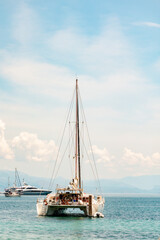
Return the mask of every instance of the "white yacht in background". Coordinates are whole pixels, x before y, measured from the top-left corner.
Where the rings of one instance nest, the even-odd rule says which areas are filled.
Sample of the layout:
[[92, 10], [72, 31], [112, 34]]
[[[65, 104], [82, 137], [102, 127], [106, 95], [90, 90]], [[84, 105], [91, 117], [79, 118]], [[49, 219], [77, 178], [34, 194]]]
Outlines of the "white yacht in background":
[[21, 195], [46, 195], [52, 192], [49, 190], [37, 188], [33, 186], [29, 185], [28, 184], [24, 182], [22, 186], [18, 188], [17, 187], [17, 191], [21, 193]]
[[6, 197], [20, 196], [23, 195], [46, 195], [50, 193], [51, 193], [51, 191], [46, 189], [38, 188], [37, 188], [33, 186], [29, 185], [23, 181], [23, 186], [21, 183], [19, 175], [17, 170], [15, 167], [15, 180], [13, 188], [12, 186], [11, 188], [8, 180], [8, 188], [6, 188], [4, 193]]

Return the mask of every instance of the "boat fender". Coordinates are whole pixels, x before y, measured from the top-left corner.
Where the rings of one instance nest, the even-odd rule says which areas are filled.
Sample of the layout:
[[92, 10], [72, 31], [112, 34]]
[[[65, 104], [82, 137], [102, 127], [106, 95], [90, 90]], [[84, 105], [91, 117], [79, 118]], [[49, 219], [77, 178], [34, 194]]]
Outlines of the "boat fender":
[[104, 218], [104, 215], [102, 213], [98, 212], [96, 212], [93, 217], [102, 218]]
[[48, 200], [44, 199], [44, 204], [47, 205], [47, 201]]

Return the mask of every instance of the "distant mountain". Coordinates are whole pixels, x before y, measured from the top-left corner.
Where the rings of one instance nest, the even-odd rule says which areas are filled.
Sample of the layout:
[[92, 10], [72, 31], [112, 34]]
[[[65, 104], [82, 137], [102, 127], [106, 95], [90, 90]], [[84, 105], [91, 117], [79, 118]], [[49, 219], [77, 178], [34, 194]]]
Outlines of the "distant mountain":
[[[151, 175], [149, 176], [127, 177], [120, 179], [101, 179], [100, 182], [101, 188], [103, 193], [160, 193], [160, 175]], [[24, 179], [24, 181], [30, 185], [32, 185], [38, 187], [48, 188], [49, 186], [50, 179], [32, 176], [30, 176], [24, 173], [20, 172], [19, 173], [19, 174], [21, 181]], [[0, 191], [3, 191], [8, 185], [8, 177], [10, 180], [10, 184], [12, 187], [15, 180], [14, 179], [14, 171], [6, 171], [0, 170]], [[87, 180], [83, 182], [84, 187], [84, 191], [96, 193], [96, 185], [98, 189], [97, 183], [93, 180]], [[70, 180], [59, 177], [54, 181], [54, 185], [52, 186], [51, 190], [54, 190], [57, 184], [60, 186], [67, 186]]]
[[160, 195], [160, 185], [156, 185], [158, 186], [154, 186], [150, 191], [150, 192], [155, 193], [159, 193]]
[[[101, 189], [103, 193], [147, 193], [147, 191], [146, 190], [142, 190], [131, 185], [126, 183], [121, 182], [121, 179], [117, 180], [111, 179], [101, 179], [100, 181]], [[84, 185], [86, 186], [86, 190], [88, 191], [95, 192], [95, 186], [94, 181], [86, 181], [86, 183]]]
[[134, 187], [141, 189], [150, 190], [154, 188], [156, 187], [154, 186], [159, 186], [160, 188], [160, 175], [146, 175], [142, 176], [138, 176], [130, 177], [126, 177], [121, 179], [121, 182], [126, 183]]
[[[31, 176], [25, 173], [21, 172], [19, 172], [19, 176], [21, 181], [21, 184], [23, 184], [23, 181], [28, 184], [39, 188], [46, 188], [48, 189], [50, 181], [50, 179], [46, 178]], [[8, 187], [8, 179], [9, 181], [10, 186], [13, 186], [15, 181], [15, 172], [13, 171], [0, 170], [0, 189], [1, 193], [4, 189], [4, 188]], [[68, 184], [67, 180], [61, 177], [58, 177], [57, 180], [53, 186], [52, 187], [53, 190], [55, 188], [57, 183], [61, 185], [65, 185]]]

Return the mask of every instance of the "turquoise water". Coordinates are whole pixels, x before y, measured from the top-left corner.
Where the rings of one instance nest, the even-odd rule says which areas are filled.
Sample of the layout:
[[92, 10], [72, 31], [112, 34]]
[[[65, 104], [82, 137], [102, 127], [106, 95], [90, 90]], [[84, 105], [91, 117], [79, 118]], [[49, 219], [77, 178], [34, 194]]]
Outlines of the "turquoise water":
[[0, 196], [0, 240], [12, 239], [10, 240], [19, 239], [69, 239], [86, 239], [84, 240], [93, 239], [109, 239], [107, 240], [118, 239], [137, 240], [141, 239], [158, 240], [160, 236], [160, 196], [155, 197], [133, 196], [135, 197], [119, 196], [110, 196], [106, 197], [106, 202], [104, 212], [105, 218], [97, 219], [92, 219], [80, 217], [37, 217], [36, 210], [36, 204], [37, 196], [23, 196], [19, 198], [5, 198], [4, 196]]

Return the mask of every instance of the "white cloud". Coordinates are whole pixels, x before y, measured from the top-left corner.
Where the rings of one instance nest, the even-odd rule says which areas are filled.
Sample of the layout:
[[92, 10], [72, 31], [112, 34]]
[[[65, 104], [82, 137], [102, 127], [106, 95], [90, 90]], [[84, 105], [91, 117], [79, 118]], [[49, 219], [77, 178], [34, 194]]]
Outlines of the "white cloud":
[[138, 22], [133, 24], [141, 26], [146, 26], [151, 27], [160, 28], [160, 24], [159, 23], [149, 22]]
[[114, 175], [115, 179], [117, 177], [132, 176], [136, 176], [148, 174], [155, 174], [159, 172], [160, 168], [160, 153], [156, 152], [150, 155], [145, 156], [143, 153], [139, 152], [135, 152], [128, 148], [125, 148], [122, 156], [118, 157], [119, 156], [114, 156], [108, 152], [106, 148], [101, 149], [98, 147], [94, 145], [93, 148], [93, 152], [98, 165], [97, 166], [99, 170], [100, 174], [102, 178], [107, 176], [112, 178]]
[[[127, 38], [122, 30], [118, 18], [108, 18], [99, 35], [93, 36], [86, 36], [83, 33], [72, 28], [61, 29], [53, 33], [49, 40], [49, 49], [55, 58], [59, 57], [59, 59], [71, 67], [66, 67], [60, 66], [40, 61], [36, 61], [23, 57], [14, 57], [6, 53], [1, 57], [6, 59], [1, 63], [0, 74], [6, 79], [14, 83], [27, 88], [30, 92], [34, 93], [34, 92], [61, 99], [68, 97], [73, 88], [75, 72], [70, 70], [72, 67], [76, 72], [80, 72], [79, 77], [80, 81], [85, 93], [83, 94], [87, 98], [95, 98], [99, 94], [103, 97], [108, 96], [119, 93], [122, 95], [126, 93], [131, 93], [147, 89], [145, 84], [146, 80], [139, 72], [134, 61], [134, 54]], [[88, 95], [88, 89], [92, 86], [90, 93]]]
[[160, 59], [159, 59], [155, 62], [154, 66], [154, 70], [155, 68], [157, 72], [160, 73]]
[[[119, 157], [110, 153], [106, 148], [100, 148], [94, 144], [92, 148], [95, 156], [95, 159], [98, 165], [97, 166], [100, 172], [102, 178], [107, 176], [110, 177], [123, 177], [129, 175], [138, 175], [153, 174], [157, 173], [160, 169], [160, 152], [155, 152], [149, 155], [145, 155], [141, 152], [135, 152], [128, 148], [124, 148], [123, 155]], [[4, 136], [5, 126], [4, 122], [0, 120], [0, 158], [8, 160], [8, 164], [11, 159], [15, 159], [14, 164], [30, 161], [33, 164], [39, 162], [43, 163], [47, 162], [51, 160], [53, 161], [56, 155], [57, 151], [57, 147], [53, 140], [46, 141], [39, 139], [37, 135], [32, 133], [25, 132], [21, 132], [18, 136], [14, 137], [12, 141], [12, 145], [10, 147]]]
[[[82, 69], [87, 72], [91, 75], [95, 75], [101, 76], [113, 72], [122, 71], [127, 69], [133, 69], [133, 63], [132, 61], [133, 53], [129, 44], [129, 42], [122, 30], [118, 18], [108, 18], [100, 32], [99, 35], [86, 36], [81, 32], [76, 29], [70, 28], [63, 29], [59, 30], [53, 34], [49, 40], [49, 43], [54, 53], [61, 59], [65, 62], [66, 61], [73, 64], [75, 66], [76, 62], [76, 69], [79, 69], [77, 65], [81, 65], [80, 72]], [[70, 56], [68, 60], [68, 55]]]
[[4, 132], [5, 128], [5, 124], [0, 118], [0, 126], [1, 136]]
[[108, 150], [105, 148], [101, 149], [99, 148], [95, 145], [93, 145], [92, 148], [94, 155], [95, 153], [97, 163], [102, 163], [106, 164], [107, 167], [108, 165], [112, 164], [112, 159], [116, 158], [114, 156], [109, 154]]
[[12, 159], [14, 158], [14, 154], [8, 143], [5, 138], [4, 134], [5, 128], [5, 124], [1, 119], [0, 121], [0, 158], [3, 159]]
[[75, 29], [71, 28], [65, 28], [67, 29], [63, 29], [59, 30], [53, 34], [53, 35], [48, 41], [49, 45], [51, 46], [52, 50], [57, 51], [61, 54], [63, 53], [65, 57], [65, 54], [70, 54], [73, 56], [77, 55], [78, 54], [83, 50], [86, 48], [88, 41], [86, 37], [79, 34]]
[[8, 64], [4, 64], [1, 68], [2, 74], [10, 80], [20, 85], [29, 86], [39, 86], [40, 89], [46, 86], [49, 88], [49, 87], [54, 86], [55, 81], [58, 85], [62, 86], [62, 76], [66, 75], [67, 74], [68, 75], [67, 69], [61, 67], [55, 66], [51, 64], [36, 62], [30, 60], [24, 59], [15, 59], [13, 58]]
[[73, 87], [73, 76], [71, 72], [66, 68], [64, 67], [60, 67], [50, 64], [39, 62], [37, 62], [25, 59], [13, 58], [8, 58], [8, 61], [3, 64], [1, 64], [0, 70], [1, 74], [3, 77], [8, 79], [15, 84], [17, 84], [26, 88], [31, 92], [34, 93], [39, 93], [45, 95], [59, 98], [60, 95], [61, 98], [64, 96], [68, 93], [68, 90], [71, 86], [71, 82], [72, 84], [72, 89]]
[[142, 153], [136, 153], [131, 150], [127, 148], [124, 149], [124, 154], [122, 158], [123, 161], [124, 159], [125, 165], [127, 162], [127, 165], [144, 165], [149, 163], [150, 161], [150, 157], [146, 156], [148, 157], [144, 157]]
[[144, 167], [144, 170], [151, 171], [151, 168], [154, 168], [159, 167], [160, 169], [160, 153], [158, 152], [154, 153], [150, 156], [145, 156], [141, 153], [134, 152], [131, 150], [127, 148], [124, 149], [124, 154], [122, 158], [122, 160], [124, 165], [127, 164], [129, 166], [134, 166], [139, 167], [142, 172]]
[[[58, 99], [62, 101], [67, 98], [69, 100], [75, 84], [75, 78], [73, 73], [67, 68], [54, 65], [43, 62], [38, 62], [25, 59], [17, 58], [8, 58], [8, 60], [1, 64], [0, 68], [0, 72], [1, 76], [7, 79], [15, 84], [17, 84], [23, 87], [33, 94], [36, 93]], [[80, 89], [83, 89], [83, 95], [85, 99], [87, 98], [94, 99], [94, 101], [96, 97], [108, 97], [114, 94], [116, 94], [116, 98], [120, 93], [120, 95], [137, 93], [141, 91], [144, 92], [144, 85], [145, 87], [145, 92], [148, 88], [145, 79], [143, 78], [137, 72], [127, 70], [126, 72], [120, 72], [109, 74], [99, 76], [99, 81], [95, 78], [88, 75], [79, 75]], [[91, 89], [88, 95], [88, 90], [92, 85]]]
[[41, 162], [49, 161], [49, 160], [53, 159], [54, 155], [55, 154], [57, 149], [53, 140], [47, 141], [43, 141], [38, 138], [36, 134], [32, 134], [27, 132], [23, 132], [19, 134], [19, 136], [14, 137], [13, 141], [12, 142], [13, 147], [15, 150], [16, 158], [19, 159], [21, 158], [22, 161], [25, 160]]
[[17, 7], [16, 12], [13, 17], [12, 22], [13, 32], [13, 37], [23, 46], [25, 46], [29, 44], [35, 37], [38, 31], [38, 26], [36, 18], [37, 18], [36, 14], [37, 13], [25, 3], [23, 2], [21, 2]]
[[[146, 84], [146, 79], [142, 76], [135, 64], [136, 60], [133, 53], [133, 49], [127, 37], [124, 33], [117, 19], [112, 18], [107, 21], [97, 35], [88, 36], [79, 31], [71, 27], [59, 30], [53, 33], [48, 42], [50, 55], [48, 59], [52, 56], [54, 61], [58, 58], [60, 63], [63, 63], [69, 67], [63, 67], [62, 64], [58, 66], [44, 61], [37, 60], [33, 60], [24, 56], [22, 50], [22, 56], [18, 56], [19, 50], [12, 55], [8, 52], [2, 51], [2, 58], [0, 69], [0, 73], [2, 77], [12, 83], [13, 88], [19, 86], [26, 90], [26, 93], [36, 93], [41, 94], [66, 101], [70, 99], [74, 84], [74, 77], [75, 73], [83, 73], [79, 75], [81, 92], [83, 99], [87, 98], [93, 99], [93, 105], [89, 104], [90, 116], [96, 116], [95, 119], [104, 119], [99, 129], [95, 129], [96, 134], [102, 127], [102, 137], [94, 142], [105, 140], [104, 130], [108, 123], [108, 117], [116, 116], [116, 119], [123, 121], [120, 117], [125, 114], [123, 109], [124, 104], [132, 110], [138, 101], [137, 108], [142, 115], [145, 116], [145, 112], [138, 108], [143, 104], [143, 110], [145, 109], [145, 105], [151, 95]], [[14, 148], [17, 158], [22, 160], [26, 158], [34, 162], [46, 160], [51, 158], [51, 148], [54, 148], [54, 144], [50, 146], [49, 142], [40, 140], [36, 135], [32, 136], [28, 133], [14, 137]], [[157, 153], [152, 156], [145, 156], [141, 153], [135, 153], [128, 149], [119, 161], [112, 155], [108, 152], [106, 148], [102, 149], [95, 147], [94, 150], [98, 161], [106, 166], [110, 166], [118, 171], [117, 166], [122, 165], [123, 168], [138, 165], [140, 158], [142, 172], [145, 163], [149, 164], [150, 160], [157, 164], [158, 155]], [[13, 32], [15, 38], [22, 46], [30, 42], [35, 36], [35, 23], [34, 14], [31, 9], [21, 6], [21, 13], [19, 13], [13, 23], [14, 27]], [[16, 112], [13, 125], [17, 127], [21, 126], [21, 131], [30, 125], [26, 131], [40, 131], [42, 124], [37, 123], [34, 130], [34, 124], [41, 115], [33, 119], [29, 117], [33, 109], [27, 108], [29, 114], [25, 113], [23, 104], [19, 101]], [[10, 116], [16, 107], [15, 104], [10, 105], [5, 103], [4, 111]], [[110, 130], [111, 137], [116, 134], [117, 129], [123, 128], [122, 130], [126, 131], [125, 124], [120, 123], [120, 128]], [[141, 102], [137, 97], [138, 92], [141, 97], [145, 95], [145, 99]], [[122, 133], [121, 145], [125, 144], [126, 139]], [[113, 106], [117, 99], [119, 103], [120, 108]], [[47, 129], [47, 136], [50, 136], [50, 127], [48, 124]], [[131, 118], [138, 119], [136, 111]], [[133, 98], [134, 103], [130, 105], [130, 97]], [[129, 113], [125, 118], [126, 122], [130, 118]], [[97, 107], [97, 99], [101, 100]], [[130, 141], [134, 134], [128, 137]], [[128, 162], [131, 156], [132, 164]], [[23, 139], [25, 134], [28, 140]], [[59, 114], [55, 114], [57, 120]], [[112, 127], [119, 124], [115, 123]], [[6, 112], [10, 109], [10, 113]], [[134, 172], [138, 171], [134, 169]]]

